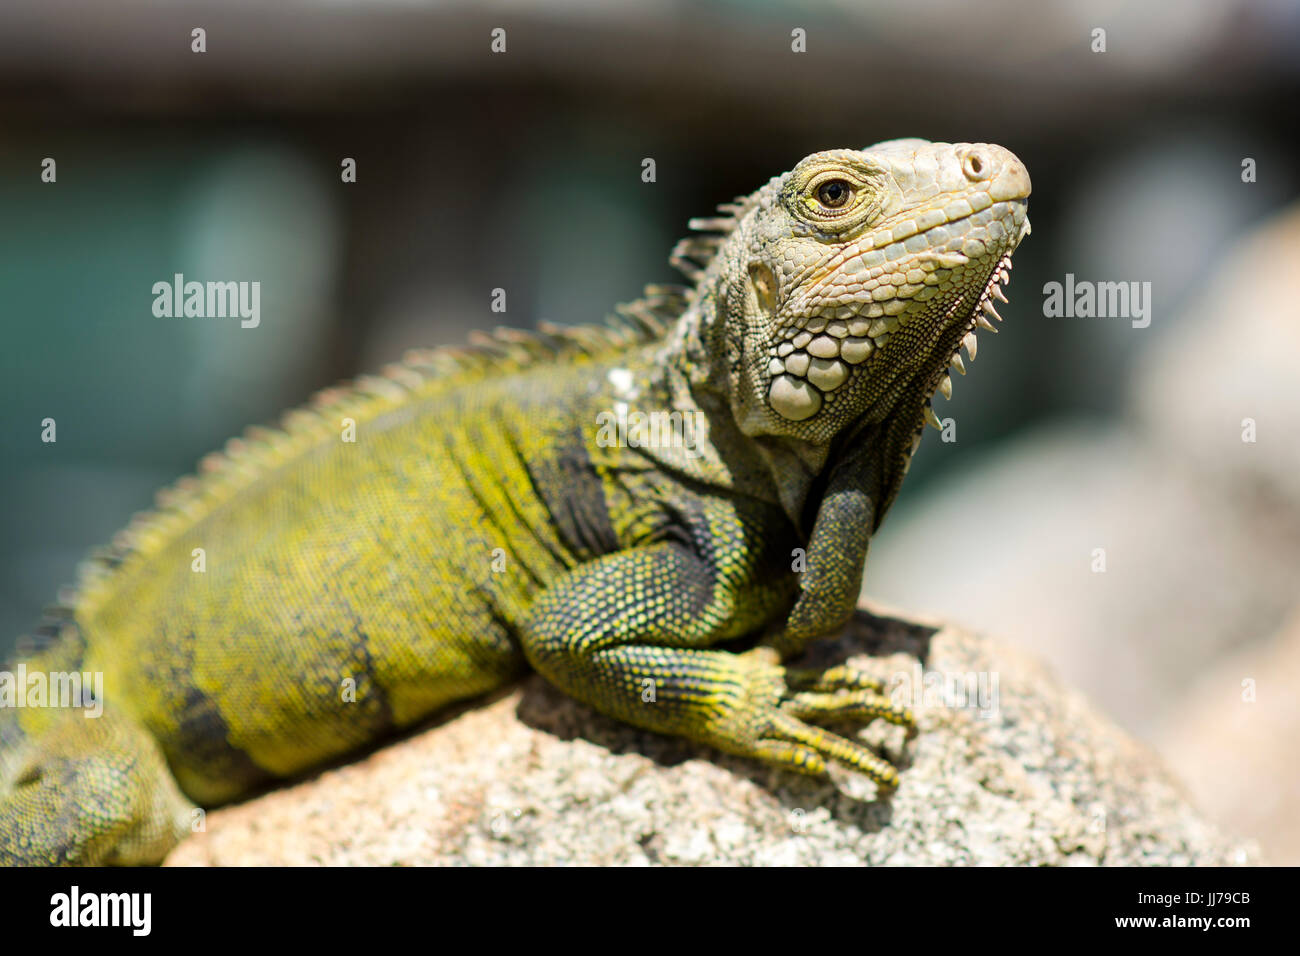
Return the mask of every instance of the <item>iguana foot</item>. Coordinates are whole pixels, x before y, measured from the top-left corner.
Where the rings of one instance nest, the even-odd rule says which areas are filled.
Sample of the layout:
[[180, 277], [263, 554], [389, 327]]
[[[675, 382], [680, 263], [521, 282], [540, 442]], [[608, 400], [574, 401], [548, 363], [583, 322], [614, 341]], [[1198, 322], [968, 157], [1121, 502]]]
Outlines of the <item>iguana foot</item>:
[[776, 648], [761, 645], [740, 654], [707, 646], [719, 641], [718, 625], [736, 612], [730, 596], [694, 552], [673, 543], [613, 554], [578, 568], [544, 591], [520, 640], [532, 666], [556, 687], [607, 715], [642, 728], [695, 741], [807, 775], [827, 776], [835, 765], [870, 778], [883, 790], [898, 784], [897, 770], [862, 744], [816, 725], [822, 722], [867, 721], [878, 717], [909, 728], [914, 723], [910, 712], [884, 697], [882, 684], [841, 666], [819, 671], [786, 668]]
[[758, 648], [736, 658], [752, 673], [747, 705], [739, 717], [749, 724], [754, 756], [787, 769], [813, 776], [826, 776], [832, 762], [869, 777], [882, 790], [893, 790], [899, 783], [897, 768], [861, 744], [816, 725], [825, 722], [866, 722], [877, 717], [912, 730], [916, 725], [909, 709], [897, 705], [884, 696], [881, 682], [842, 666], [820, 671], [784, 668], [777, 662], [778, 656], [771, 648]]

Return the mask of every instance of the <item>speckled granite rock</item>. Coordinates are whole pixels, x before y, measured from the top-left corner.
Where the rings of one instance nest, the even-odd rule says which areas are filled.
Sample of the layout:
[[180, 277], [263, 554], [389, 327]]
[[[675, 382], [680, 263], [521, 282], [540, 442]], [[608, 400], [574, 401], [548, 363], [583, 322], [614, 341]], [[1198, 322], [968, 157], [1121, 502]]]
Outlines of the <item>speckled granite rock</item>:
[[207, 827], [172, 852], [168, 865], [339, 864], [716, 864], [923, 865], [946, 864], [1244, 864], [1258, 861], [1254, 845], [1222, 835], [1193, 809], [1155, 757], [1023, 653], [954, 629], [889, 617], [878, 607], [861, 613], [844, 637], [814, 651], [816, 665], [849, 658], [905, 694], [916, 692], [917, 660], [930, 672], [966, 679], [989, 694], [974, 706], [947, 708], [921, 700], [918, 735], [908, 741], [898, 728], [871, 725], [863, 739], [882, 748], [903, 769], [901, 787], [889, 800], [862, 799], [832, 785], [796, 778], [692, 745], [627, 728], [570, 701], [534, 676], [512, 691], [357, 762], [207, 816]]

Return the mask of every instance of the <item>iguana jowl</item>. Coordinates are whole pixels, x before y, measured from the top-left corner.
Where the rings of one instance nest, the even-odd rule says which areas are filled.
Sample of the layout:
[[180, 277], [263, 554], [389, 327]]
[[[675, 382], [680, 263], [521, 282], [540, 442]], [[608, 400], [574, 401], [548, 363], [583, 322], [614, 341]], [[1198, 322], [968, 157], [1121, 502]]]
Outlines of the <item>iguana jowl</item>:
[[[191, 802], [218, 804], [373, 742], [449, 704], [500, 686], [531, 666], [570, 695], [617, 719], [814, 775], [837, 763], [893, 787], [896, 770], [861, 744], [817, 726], [830, 719], [911, 721], [874, 683], [841, 667], [819, 673], [783, 667], [809, 640], [834, 633], [853, 613], [870, 538], [892, 501], [949, 370], [995, 310], [1015, 247], [1027, 231], [1028, 173], [1013, 153], [992, 144], [938, 144], [912, 139], [816, 153], [706, 221], [673, 254], [694, 284], [688, 289], [652, 288], [611, 327], [498, 333], [465, 349], [416, 352], [384, 374], [325, 392], [274, 430], [253, 429], [168, 492], [83, 568], [78, 586], [42, 627], [43, 646], [26, 664], [27, 673], [102, 672], [106, 694], [100, 719], [68, 707], [0, 709], [0, 861], [45, 863], [156, 862], [189, 828]], [[610, 441], [601, 416], [670, 411], [692, 424], [689, 441]], [[340, 440], [343, 418], [355, 421], [356, 442]], [[795, 549], [806, 553], [806, 571], [792, 571]], [[716, 649], [744, 637], [750, 650]]]

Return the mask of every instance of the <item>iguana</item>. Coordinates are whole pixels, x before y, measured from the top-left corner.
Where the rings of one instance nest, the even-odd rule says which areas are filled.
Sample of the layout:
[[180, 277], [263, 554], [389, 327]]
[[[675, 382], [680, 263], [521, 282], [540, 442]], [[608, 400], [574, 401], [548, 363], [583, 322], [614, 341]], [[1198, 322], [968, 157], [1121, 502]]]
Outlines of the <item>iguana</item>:
[[948, 395], [963, 345], [974, 358], [976, 326], [991, 329], [1015, 247], [1028, 231], [1026, 167], [1004, 147], [905, 140], [814, 153], [749, 196], [724, 205], [672, 251], [689, 287], [651, 287], [608, 326], [495, 332], [463, 348], [416, 351], [382, 374], [324, 392], [273, 429], [253, 429], [201, 463], [82, 567], [77, 585], [43, 623], [21, 687], [10, 669], [7, 702], [75, 672], [103, 676], [103, 698], [0, 708], [0, 860], [16, 864], [158, 862], [189, 828], [193, 804], [217, 805], [364, 747], [447, 706], [506, 684], [531, 667], [569, 695], [628, 724], [690, 739], [800, 773], [825, 776], [831, 764], [894, 788], [897, 770], [862, 744], [818, 726], [833, 721], [913, 721], [876, 683], [843, 666], [820, 671], [784, 667], [813, 639], [835, 633], [854, 611], [870, 538], [895, 498], [938, 391]]

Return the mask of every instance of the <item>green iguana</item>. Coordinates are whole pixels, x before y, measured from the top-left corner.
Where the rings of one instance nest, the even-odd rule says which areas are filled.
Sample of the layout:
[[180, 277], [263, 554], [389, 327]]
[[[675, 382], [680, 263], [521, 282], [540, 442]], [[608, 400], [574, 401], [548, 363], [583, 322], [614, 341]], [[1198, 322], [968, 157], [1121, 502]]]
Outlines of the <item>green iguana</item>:
[[21, 686], [10, 669], [7, 701], [70, 673], [103, 675], [102, 717], [75, 700], [0, 709], [0, 861], [14, 864], [158, 862], [189, 829], [193, 804], [217, 805], [378, 741], [450, 704], [506, 684], [530, 666], [569, 695], [618, 720], [815, 776], [836, 764], [893, 788], [897, 771], [862, 744], [817, 726], [833, 720], [912, 722], [878, 684], [842, 666], [819, 672], [783, 667], [812, 639], [836, 633], [856, 607], [869, 540], [892, 502], [951, 366], [963, 371], [960, 348], [975, 356], [975, 326], [990, 328], [1015, 247], [1028, 231], [1026, 167], [1004, 147], [905, 140], [816, 153], [693, 228], [672, 254], [691, 286], [650, 288], [609, 327], [500, 331], [460, 349], [416, 351], [383, 374], [324, 392], [273, 429], [253, 429], [210, 456], [83, 566], [78, 584], [42, 625]]

